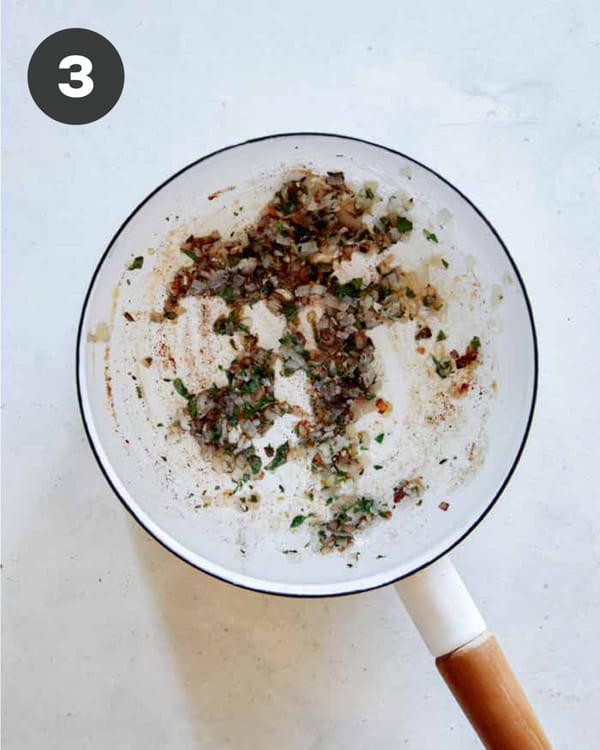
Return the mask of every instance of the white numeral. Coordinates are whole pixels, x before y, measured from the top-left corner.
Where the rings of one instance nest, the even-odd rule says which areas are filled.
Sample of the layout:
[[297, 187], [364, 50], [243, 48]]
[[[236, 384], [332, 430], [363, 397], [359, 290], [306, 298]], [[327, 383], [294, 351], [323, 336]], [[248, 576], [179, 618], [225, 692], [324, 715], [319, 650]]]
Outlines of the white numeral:
[[[59, 65], [59, 69], [70, 69], [74, 66], [78, 66], [79, 70], [70, 70], [70, 83], [58, 83], [58, 87], [62, 94], [72, 98], [81, 98], [90, 94], [94, 87], [94, 82], [89, 75], [92, 70], [92, 64], [88, 57], [80, 55], [69, 55], [62, 59]], [[81, 83], [79, 86], [72, 86], [73, 81]]]

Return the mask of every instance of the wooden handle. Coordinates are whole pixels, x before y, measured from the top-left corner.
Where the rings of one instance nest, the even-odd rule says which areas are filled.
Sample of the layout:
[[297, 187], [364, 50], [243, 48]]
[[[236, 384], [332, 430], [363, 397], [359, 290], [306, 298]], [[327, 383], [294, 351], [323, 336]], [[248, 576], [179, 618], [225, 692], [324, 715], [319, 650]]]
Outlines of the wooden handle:
[[489, 750], [551, 750], [551, 746], [524, 692], [493, 635], [487, 632], [474, 640], [450, 653], [435, 659], [438, 669], [479, 736], [484, 746]]

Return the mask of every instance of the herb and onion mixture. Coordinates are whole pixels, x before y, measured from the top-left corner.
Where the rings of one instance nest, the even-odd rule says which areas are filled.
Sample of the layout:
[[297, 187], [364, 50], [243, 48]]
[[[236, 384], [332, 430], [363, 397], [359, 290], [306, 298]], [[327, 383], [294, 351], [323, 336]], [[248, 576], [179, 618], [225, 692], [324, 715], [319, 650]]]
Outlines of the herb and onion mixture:
[[[179, 424], [194, 437], [207, 457], [232, 479], [234, 493], [243, 493], [251, 485], [253, 503], [260, 499], [260, 480], [290, 460], [306, 463], [324, 502], [312, 512], [293, 516], [290, 526], [312, 525], [322, 551], [347, 549], [358, 532], [370, 523], [386, 521], [400, 502], [419, 498], [424, 488], [424, 477], [399, 477], [390, 497], [370, 497], [358, 494], [357, 481], [364, 471], [370, 437], [356, 426], [360, 417], [374, 410], [384, 419], [392, 407], [380, 394], [382, 378], [371, 333], [380, 326], [408, 325], [414, 329], [415, 346], [423, 355], [424, 377], [455, 378], [457, 373], [477, 367], [482, 344], [476, 335], [464, 344], [464, 351], [445, 351], [446, 333], [439, 324], [445, 301], [424, 273], [406, 270], [389, 250], [399, 246], [417, 230], [434, 248], [439, 243], [436, 234], [413, 223], [410, 199], [382, 201], [373, 182], [353, 191], [340, 171], [319, 175], [303, 170], [292, 174], [261, 212], [257, 221], [224, 239], [217, 231], [205, 236], [190, 236], [180, 248], [186, 259], [169, 283], [161, 317], [176, 324], [187, 296], [220, 297], [228, 309], [214, 321], [214, 333], [228, 338], [234, 355], [225, 372], [227, 382], [196, 391], [177, 377], [172, 384], [183, 401]], [[248, 316], [248, 310], [262, 301], [271, 313], [285, 322], [277, 347], [263, 348]], [[304, 377], [311, 409], [304, 409], [276, 398], [275, 380], [299, 374]], [[286, 414], [294, 417], [294, 439], [258, 449], [255, 442]], [[359, 256], [369, 261], [361, 275], [347, 276]], [[470, 386], [457, 382], [454, 397], [458, 397]], [[381, 444], [383, 432], [374, 439]], [[449, 264], [441, 257], [444, 270]]]

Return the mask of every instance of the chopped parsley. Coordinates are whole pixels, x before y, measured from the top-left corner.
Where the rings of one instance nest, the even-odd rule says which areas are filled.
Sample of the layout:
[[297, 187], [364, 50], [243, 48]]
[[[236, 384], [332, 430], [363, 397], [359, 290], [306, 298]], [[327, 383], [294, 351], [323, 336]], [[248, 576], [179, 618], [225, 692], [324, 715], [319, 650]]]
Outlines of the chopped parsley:
[[295, 302], [289, 301], [284, 304], [283, 309], [283, 313], [287, 320], [292, 320], [297, 318], [298, 311]]
[[253, 474], [258, 474], [262, 467], [262, 461], [258, 455], [254, 452], [253, 448], [249, 448], [246, 452], [246, 456], [249, 465]]
[[373, 512], [374, 500], [370, 498], [363, 497], [353, 506], [353, 510], [359, 513], [367, 513], [371, 514]]
[[138, 256], [134, 258], [134, 259], [128, 267], [128, 270], [137, 270], [143, 268], [144, 258], [143, 256]]
[[189, 398], [190, 394], [180, 378], [175, 378], [173, 381], [173, 385], [177, 393], [184, 398]]
[[200, 261], [200, 257], [194, 252], [190, 249], [182, 248], [180, 248], [181, 252], [187, 256], [192, 260], [197, 263]]
[[226, 286], [221, 292], [221, 297], [226, 301], [224, 302], [231, 303], [233, 300], [233, 294], [234, 296], [233, 288], [229, 286]]
[[384, 440], [385, 436], [385, 434], [384, 433], [380, 433], [375, 437], [375, 441], [380, 444], [382, 444]]
[[289, 448], [288, 440], [277, 447], [274, 458], [272, 460], [265, 468], [270, 471], [274, 470], [287, 462], [287, 459]]
[[398, 216], [396, 222], [396, 228], [400, 234], [405, 234], [411, 232], [413, 228], [413, 224], [410, 220], [405, 217]]
[[439, 341], [437, 342], [443, 341], [447, 339], [447, 337], [445, 333], [442, 329], [440, 329], [436, 337], [436, 341]]
[[307, 516], [299, 514], [294, 517], [291, 522], [290, 527], [290, 528], [294, 528], [298, 527], [304, 523], [304, 522], [307, 518]]
[[448, 358], [443, 359], [439, 361], [432, 353], [431, 358], [435, 366], [436, 372], [440, 378], [445, 379], [451, 374], [452, 370], [452, 360]]
[[250, 332], [248, 327], [241, 323], [238, 311], [232, 310], [227, 316], [223, 315], [217, 318], [213, 326], [213, 330], [219, 335], [233, 335], [236, 331], [240, 331], [246, 333]]
[[438, 243], [438, 239], [435, 233], [431, 232], [424, 228], [423, 230], [423, 234], [426, 238], [427, 240], [437, 244]]
[[361, 277], [357, 277], [344, 284], [339, 284], [335, 290], [336, 296], [340, 298], [349, 297], [355, 298], [359, 296], [363, 286], [363, 281]]

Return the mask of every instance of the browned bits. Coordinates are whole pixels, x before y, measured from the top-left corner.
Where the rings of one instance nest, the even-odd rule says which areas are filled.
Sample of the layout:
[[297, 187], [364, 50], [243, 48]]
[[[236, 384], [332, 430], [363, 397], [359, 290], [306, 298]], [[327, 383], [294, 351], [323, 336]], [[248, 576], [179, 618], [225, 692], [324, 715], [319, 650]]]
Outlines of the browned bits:
[[470, 345], [468, 345], [464, 354], [456, 358], [456, 365], [457, 369], [461, 369], [466, 367], [477, 359], [478, 354], [478, 350]]
[[387, 401], [379, 397], [376, 401], [376, 408], [379, 413], [383, 415], [391, 410], [391, 404]]
[[450, 505], [448, 502], [444, 501], [441, 501], [438, 506], [442, 511], [446, 511], [449, 509]]
[[406, 492], [403, 486], [399, 488], [397, 488], [394, 492], [393, 498], [393, 502], [397, 504], [398, 503], [404, 498], [406, 497]]
[[428, 326], [424, 326], [416, 333], [415, 338], [417, 340], [427, 339], [431, 338], [432, 334], [431, 330]]

